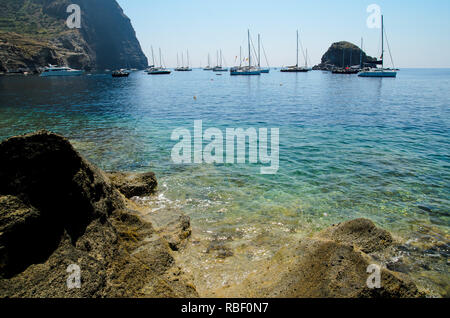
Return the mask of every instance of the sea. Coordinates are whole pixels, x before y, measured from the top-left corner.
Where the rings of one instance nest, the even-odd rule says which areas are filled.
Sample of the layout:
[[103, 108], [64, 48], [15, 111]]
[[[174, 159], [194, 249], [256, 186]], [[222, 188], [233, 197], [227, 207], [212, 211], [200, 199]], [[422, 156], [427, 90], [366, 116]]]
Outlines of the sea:
[[[273, 257], [280, 248], [333, 224], [357, 218], [367, 218], [389, 231], [416, 256], [406, 266], [418, 282], [438, 296], [450, 297], [449, 253], [450, 201], [450, 69], [401, 69], [396, 78], [360, 78], [355, 75], [341, 75], [320, 71], [304, 73], [282, 73], [276, 69], [260, 76], [238, 77], [195, 69], [191, 72], [174, 72], [170, 75], [152, 76], [142, 71], [132, 72], [128, 78], [112, 78], [111, 74], [88, 74], [77, 77], [43, 78], [36, 76], [0, 76], [0, 139], [44, 129], [66, 136], [83, 156], [106, 171], [155, 171], [159, 184], [157, 193], [146, 200], [152, 213], [162, 213], [169, 208], [181, 211], [191, 218], [194, 241], [200, 242], [196, 254], [192, 252], [181, 260], [199, 268], [191, 272], [205, 289], [241, 280], [254, 269], [255, 262]], [[228, 128], [279, 129], [279, 167], [275, 174], [261, 174], [262, 163], [175, 163], [171, 152], [178, 141], [170, 137], [178, 129], [189, 130], [194, 137], [194, 121], [202, 121], [203, 129], [214, 128], [225, 133]], [[206, 242], [223, 240], [231, 252], [224, 258], [211, 260]], [[206, 264], [211, 268], [210, 278], [203, 270]]]

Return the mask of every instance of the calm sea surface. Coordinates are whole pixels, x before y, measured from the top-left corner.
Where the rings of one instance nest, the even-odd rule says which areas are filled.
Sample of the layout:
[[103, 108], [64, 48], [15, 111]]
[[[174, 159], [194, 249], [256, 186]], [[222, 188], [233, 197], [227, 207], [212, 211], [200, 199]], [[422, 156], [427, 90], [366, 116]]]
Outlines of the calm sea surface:
[[[143, 171], [151, 170], [156, 172], [160, 183], [158, 195], [150, 201], [154, 210], [169, 208], [179, 209], [191, 216], [194, 230], [200, 236], [234, 235], [242, 240], [254, 241], [269, 230], [272, 234], [270, 241], [260, 245], [259, 255], [270, 255], [288, 236], [315, 231], [336, 222], [359, 217], [367, 217], [406, 240], [433, 237], [440, 242], [448, 243], [450, 218], [450, 70], [400, 70], [397, 79], [370, 79], [315, 71], [302, 74], [281, 73], [274, 70], [259, 77], [232, 77], [199, 70], [175, 73], [169, 76], [149, 76], [142, 72], [134, 72], [129, 78], [117, 79], [98, 74], [71, 78], [0, 77], [0, 138], [4, 138], [44, 128], [67, 136], [82, 154], [105, 170]], [[194, 120], [202, 120], [204, 129], [215, 126], [225, 132], [225, 128], [280, 128], [280, 167], [277, 175], [260, 175], [260, 165], [241, 164], [229, 165], [174, 165], [171, 160], [171, 151], [176, 142], [170, 140], [172, 131], [178, 127], [193, 130]], [[439, 270], [448, 276], [448, 264], [443, 263]]]

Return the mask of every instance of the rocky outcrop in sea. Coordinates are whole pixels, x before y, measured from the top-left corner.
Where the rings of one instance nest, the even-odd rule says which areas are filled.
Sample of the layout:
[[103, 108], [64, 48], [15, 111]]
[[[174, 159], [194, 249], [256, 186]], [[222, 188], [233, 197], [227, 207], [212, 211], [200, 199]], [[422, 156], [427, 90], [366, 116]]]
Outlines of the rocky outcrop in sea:
[[[67, 65], [74, 68], [89, 70], [100, 69], [133, 68], [142, 69], [148, 67], [148, 62], [137, 39], [130, 20], [115, 0], [26, 0], [22, 1], [9, 1], [0, 6], [0, 61], [0, 72], [21, 72], [26, 71], [33, 72], [49, 64]], [[80, 6], [81, 12], [81, 29], [69, 29], [65, 23], [70, 14], [66, 12], [69, 4], [76, 4]]]
[[321, 63], [313, 67], [314, 70], [323, 70], [330, 71], [336, 68], [348, 67], [355, 66], [359, 66], [361, 61], [361, 52], [362, 54], [362, 61], [364, 66], [371, 65], [376, 62], [376, 58], [369, 56], [357, 46], [355, 44], [345, 41], [341, 41], [332, 44], [325, 54], [322, 56]]

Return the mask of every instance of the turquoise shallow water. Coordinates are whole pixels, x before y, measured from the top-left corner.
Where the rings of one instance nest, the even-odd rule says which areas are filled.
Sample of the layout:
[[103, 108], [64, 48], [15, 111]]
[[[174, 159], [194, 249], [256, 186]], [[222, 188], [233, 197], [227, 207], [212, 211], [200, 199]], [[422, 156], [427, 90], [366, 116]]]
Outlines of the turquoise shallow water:
[[[152, 77], [138, 71], [125, 79], [115, 79], [101, 74], [72, 78], [0, 77], [0, 138], [44, 128], [60, 133], [71, 139], [78, 150], [94, 163], [107, 170], [156, 171], [160, 182], [159, 194], [151, 201], [156, 210], [170, 207], [180, 209], [192, 217], [194, 227], [198, 233], [211, 234], [240, 232], [241, 238], [253, 233], [256, 238], [264, 229], [272, 229], [274, 233], [293, 233], [313, 231], [336, 222], [358, 217], [367, 217], [406, 239], [418, 238], [425, 228], [441, 241], [447, 242], [450, 223], [450, 70], [401, 70], [397, 79], [368, 79], [315, 71], [303, 74], [288, 74], [275, 71], [260, 77], [232, 77], [199, 70], [160, 77]], [[276, 127], [280, 129], [280, 169], [276, 175], [259, 174], [260, 165], [239, 164], [231, 165], [176, 165], [171, 162], [170, 153], [175, 143], [169, 139], [173, 130], [182, 127], [193, 130], [194, 120], [203, 120], [204, 129], [215, 126], [223, 131], [227, 128]], [[270, 244], [278, 246], [275, 238]], [[448, 271], [445, 265], [439, 270]]]

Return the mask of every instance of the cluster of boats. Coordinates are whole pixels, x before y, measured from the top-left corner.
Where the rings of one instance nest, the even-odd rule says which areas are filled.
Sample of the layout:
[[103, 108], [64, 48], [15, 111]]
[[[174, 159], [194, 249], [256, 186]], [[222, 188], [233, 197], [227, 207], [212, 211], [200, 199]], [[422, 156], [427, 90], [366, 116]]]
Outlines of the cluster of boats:
[[[216, 66], [212, 67], [210, 61], [210, 57], [208, 54], [208, 65], [202, 70], [217, 72], [229, 72], [233, 76], [244, 75], [248, 76], [259, 75], [270, 72], [270, 67], [265, 68], [261, 67], [261, 37], [258, 33], [258, 52], [253, 46], [255, 59], [252, 59], [252, 42], [249, 29], [248, 31], [248, 57], [243, 59], [242, 54], [242, 46], [240, 49], [240, 58], [239, 66], [234, 66], [229, 69], [223, 66], [224, 59], [221, 50], [217, 52], [217, 62]], [[381, 60], [376, 62], [377, 65], [381, 65], [381, 67], [363, 68], [362, 59], [362, 48], [361, 51], [361, 62], [359, 67], [351, 66], [344, 67], [344, 62], [342, 67], [333, 69], [331, 73], [338, 74], [357, 74], [361, 77], [396, 77], [397, 73], [397, 69], [384, 68], [384, 20], [382, 15], [381, 31], [382, 53]], [[283, 67], [280, 72], [287, 73], [309, 72], [312, 69], [308, 67], [308, 52], [305, 53], [299, 39], [299, 33], [297, 29], [297, 38], [296, 43], [297, 47], [296, 62], [294, 66]], [[53, 76], [69, 76], [82, 75], [84, 71], [69, 68], [64, 66], [56, 66], [50, 65], [41, 72], [40, 76], [44, 77]], [[145, 71], [150, 75], [169, 75], [172, 71], [164, 66], [161, 50], [159, 48], [159, 65], [156, 65], [153, 47], [151, 47], [153, 64]], [[189, 64], [189, 52], [186, 50], [187, 64], [184, 63], [184, 52], [181, 56], [181, 66], [179, 63], [179, 56], [177, 53], [177, 66], [174, 70], [178, 72], [182, 72], [193, 71]], [[128, 77], [132, 71], [125, 69], [121, 69], [112, 72], [112, 77]], [[301, 47], [305, 62], [304, 66], [299, 66], [299, 44]], [[266, 59], [267, 65], [269, 64], [263, 47], [262, 47]], [[243, 62], [248, 62], [248, 64], [243, 65]]]
[[[349, 66], [345, 67], [345, 62], [343, 61], [342, 66], [341, 68], [336, 68], [332, 70], [332, 74], [358, 74], [359, 77], [390, 77], [392, 78], [397, 76], [397, 69], [384, 68], [384, 51], [385, 53], [384, 46], [384, 18], [382, 14], [381, 19], [381, 37], [382, 47], [381, 60], [374, 63], [381, 65], [381, 68], [375, 67], [364, 67], [362, 57], [362, 42], [361, 47], [360, 66]], [[344, 54], [345, 50], [343, 53], [343, 59], [344, 60]], [[349, 60], [352, 61], [351, 55]]]

